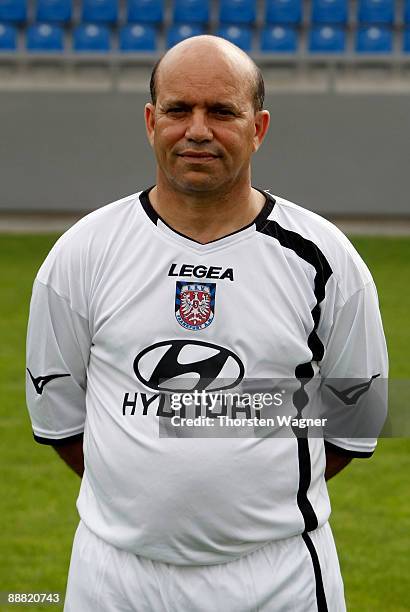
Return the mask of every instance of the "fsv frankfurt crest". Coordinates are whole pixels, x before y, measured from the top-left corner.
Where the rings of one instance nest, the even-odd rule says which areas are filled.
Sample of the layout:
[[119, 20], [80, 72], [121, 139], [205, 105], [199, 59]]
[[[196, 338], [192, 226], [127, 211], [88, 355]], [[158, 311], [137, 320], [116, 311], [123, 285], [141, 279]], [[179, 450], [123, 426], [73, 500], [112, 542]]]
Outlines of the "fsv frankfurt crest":
[[181, 326], [187, 329], [196, 330], [204, 329], [210, 325], [214, 319], [215, 301], [216, 283], [189, 283], [177, 281], [176, 286], [175, 309], [175, 315], [178, 322]]

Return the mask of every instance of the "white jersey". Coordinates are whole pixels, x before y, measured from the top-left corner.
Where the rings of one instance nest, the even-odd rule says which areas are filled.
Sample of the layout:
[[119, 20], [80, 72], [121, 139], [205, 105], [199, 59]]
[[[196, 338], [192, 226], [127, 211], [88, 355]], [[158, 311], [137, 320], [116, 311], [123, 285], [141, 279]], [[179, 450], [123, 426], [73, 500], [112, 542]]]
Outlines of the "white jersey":
[[162, 437], [158, 425], [176, 414], [163, 404], [162, 383], [187, 377], [196, 380], [198, 390], [203, 380], [273, 379], [277, 380], [368, 379], [387, 377], [387, 355], [375, 288], [369, 271], [345, 236], [328, 221], [286, 200], [266, 193], [266, 204], [252, 225], [204, 245], [174, 231], [153, 210], [146, 190], [106, 206], [84, 217], [57, 241], [36, 276], [31, 304], [27, 349], [27, 400], [36, 441], [57, 445], [84, 435], [85, 470], [77, 504], [80, 517], [92, 532], [115, 547], [158, 561], [184, 565], [222, 564], [259, 548], [269, 542], [308, 532], [325, 523], [331, 511], [324, 477], [326, 445], [352, 456], [371, 456], [376, 444], [375, 437], [280, 437]]

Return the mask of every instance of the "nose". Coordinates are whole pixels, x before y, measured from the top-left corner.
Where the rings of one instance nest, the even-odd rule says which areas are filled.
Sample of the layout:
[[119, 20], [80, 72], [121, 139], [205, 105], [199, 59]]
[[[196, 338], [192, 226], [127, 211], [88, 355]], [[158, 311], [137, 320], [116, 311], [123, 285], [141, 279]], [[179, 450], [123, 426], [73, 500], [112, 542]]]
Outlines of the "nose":
[[208, 141], [212, 140], [213, 136], [212, 132], [207, 123], [207, 119], [206, 114], [204, 111], [197, 109], [192, 112], [190, 119], [189, 124], [186, 131], [186, 138], [191, 141], [197, 142], [201, 142]]

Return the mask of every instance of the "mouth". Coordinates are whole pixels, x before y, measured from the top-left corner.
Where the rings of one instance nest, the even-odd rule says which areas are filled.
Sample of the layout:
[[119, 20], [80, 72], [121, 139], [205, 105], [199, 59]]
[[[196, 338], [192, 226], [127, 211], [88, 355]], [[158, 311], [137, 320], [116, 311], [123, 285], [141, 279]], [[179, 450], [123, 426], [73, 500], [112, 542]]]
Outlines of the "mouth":
[[207, 162], [212, 161], [218, 158], [218, 156], [210, 152], [203, 152], [187, 151], [182, 152], [177, 154], [177, 155], [188, 161], [195, 162]]

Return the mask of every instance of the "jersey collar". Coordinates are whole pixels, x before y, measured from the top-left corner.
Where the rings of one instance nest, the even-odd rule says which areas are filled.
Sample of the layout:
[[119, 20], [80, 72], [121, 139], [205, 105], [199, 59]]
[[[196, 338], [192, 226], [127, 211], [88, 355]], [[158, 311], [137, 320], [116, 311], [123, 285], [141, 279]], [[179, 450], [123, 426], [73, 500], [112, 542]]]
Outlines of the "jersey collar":
[[226, 235], [206, 243], [201, 243], [178, 231], [173, 228], [160, 217], [153, 207], [149, 199], [149, 192], [155, 187], [152, 186], [140, 193], [139, 198], [142, 206], [146, 214], [153, 223], [158, 227], [166, 231], [166, 233], [179, 237], [190, 242], [192, 246], [203, 247], [206, 249], [207, 245], [216, 246], [221, 244], [231, 237], [235, 237], [240, 234], [241, 235], [249, 233], [257, 230], [261, 231], [266, 223], [269, 216], [272, 211], [275, 204], [275, 200], [271, 194], [266, 191], [256, 188], [254, 188], [265, 196], [265, 204], [259, 213], [253, 221], [245, 226]]

